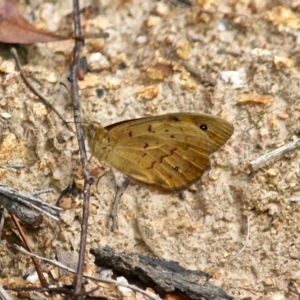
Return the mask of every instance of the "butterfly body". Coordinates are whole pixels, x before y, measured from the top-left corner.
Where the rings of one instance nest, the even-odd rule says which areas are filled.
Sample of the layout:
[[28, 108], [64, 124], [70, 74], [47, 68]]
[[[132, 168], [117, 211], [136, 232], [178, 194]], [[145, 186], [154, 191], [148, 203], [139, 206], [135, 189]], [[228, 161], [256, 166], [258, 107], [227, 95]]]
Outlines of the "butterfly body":
[[124, 121], [110, 125], [104, 128], [99, 125], [93, 124], [89, 125], [87, 129], [87, 137], [91, 152], [99, 161], [105, 161], [129, 177], [139, 182], [157, 187], [167, 191], [179, 191], [190, 185], [201, 177], [204, 172], [210, 168], [210, 164], [209, 155], [221, 147], [229, 138], [233, 132], [233, 126], [228, 122], [216, 116], [205, 114], [181, 113], [174, 113], [158, 116]]

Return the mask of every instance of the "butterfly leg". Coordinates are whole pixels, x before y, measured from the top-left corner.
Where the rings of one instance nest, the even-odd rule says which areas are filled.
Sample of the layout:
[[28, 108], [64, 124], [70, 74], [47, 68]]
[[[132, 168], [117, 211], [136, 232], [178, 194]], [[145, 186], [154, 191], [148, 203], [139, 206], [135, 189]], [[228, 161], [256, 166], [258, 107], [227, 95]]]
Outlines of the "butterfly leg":
[[130, 178], [126, 178], [119, 189], [118, 190], [115, 197], [113, 206], [111, 211], [108, 217], [112, 219], [112, 222], [111, 231], [114, 231], [117, 227], [117, 217], [118, 205], [121, 197], [124, 192], [128, 186], [130, 182]]

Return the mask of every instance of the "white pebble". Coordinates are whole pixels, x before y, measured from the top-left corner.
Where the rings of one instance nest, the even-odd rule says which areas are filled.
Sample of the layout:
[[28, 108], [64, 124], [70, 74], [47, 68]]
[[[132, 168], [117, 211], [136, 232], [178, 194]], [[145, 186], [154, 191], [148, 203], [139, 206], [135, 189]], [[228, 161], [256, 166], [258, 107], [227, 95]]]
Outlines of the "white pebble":
[[6, 112], [2, 112], [4, 113], [1, 113], [1, 117], [4, 119], [10, 119], [11, 117], [12, 116], [8, 113]]

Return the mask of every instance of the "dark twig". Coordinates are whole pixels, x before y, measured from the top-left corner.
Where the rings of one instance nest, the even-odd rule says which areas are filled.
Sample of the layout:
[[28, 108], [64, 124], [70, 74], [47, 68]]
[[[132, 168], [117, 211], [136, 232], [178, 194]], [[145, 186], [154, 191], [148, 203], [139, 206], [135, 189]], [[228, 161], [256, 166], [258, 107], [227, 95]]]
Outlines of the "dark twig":
[[119, 189], [117, 191], [114, 201], [113, 207], [108, 217], [112, 219], [112, 222], [111, 231], [114, 231], [117, 227], [117, 219], [118, 205], [121, 197], [124, 192], [128, 186], [130, 182], [130, 178], [126, 178]]
[[208, 280], [211, 276], [208, 274], [199, 270], [191, 270], [183, 268], [176, 261], [169, 261], [148, 256], [141, 255], [136, 253], [115, 253], [111, 247], [105, 246], [104, 248], [92, 249], [89, 252], [95, 256], [95, 264], [100, 267], [112, 269], [115, 275], [120, 276], [124, 276], [129, 282], [133, 281], [141, 287], [150, 287], [162, 296], [169, 294], [174, 297], [179, 295], [182, 299], [189, 300], [203, 299], [210, 300], [223, 300], [228, 299], [232, 300], [233, 298], [225, 293], [221, 288], [210, 283]]
[[30, 195], [23, 194], [11, 189], [4, 185], [0, 184], [0, 204], [4, 207], [11, 213], [15, 214], [21, 221], [29, 224], [34, 223], [36, 219], [43, 215], [47, 216], [57, 221], [58, 219], [57, 213], [63, 209], [51, 205], [42, 200], [36, 198]]
[[[90, 189], [90, 175], [87, 168], [87, 158], [82, 127], [82, 122], [80, 114], [80, 109], [77, 78], [77, 73], [79, 61], [80, 53], [80, 49], [83, 42], [82, 40], [76, 40], [75, 43], [73, 58], [73, 61], [70, 78], [71, 78], [71, 90], [73, 102], [74, 112], [74, 118], [76, 129], [79, 148], [84, 175], [84, 193], [82, 218], [81, 227], [80, 247], [79, 252], [79, 257], [77, 271], [74, 282], [74, 295], [80, 295], [82, 286], [83, 273], [83, 269], [85, 257], [85, 251], [87, 236], [87, 225], [89, 207]], [[80, 16], [80, 12], [78, 0], [73, 0], [74, 28], [74, 32], [75, 36], [81, 36]]]
[[24, 74], [22, 70], [21, 66], [16, 49], [12, 47], [11, 52], [16, 63], [16, 65], [20, 73], [21, 77], [26, 85], [34, 95], [36, 95], [41, 101], [44, 105], [54, 111], [55, 113], [63, 123], [70, 131], [71, 129], [69, 125], [64, 119], [53, 105], [45, 98], [33, 87]]
[[[32, 253], [32, 250], [27, 241], [26, 236], [24, 233], [22, 228], [18, 220], [14, 214], [10, 214], [11, 217], [19, 233], [24, 245], [27, 250], [28, 251]], [[36, 270], [40, 281], [42, 286], [44, 287], [48, 287], [48, 283], [46, 279], [43, 274], [41, 267], [37, 259], [33, 257], [31, 258]]]
[[[138, 292], [145, 295], [150, 299], [155, 300], [162, 300], [160, 297], [151, 292], [146, 291], [137, 287], [138, 286], [131, 285], [122, 281], [119, 281], [104, 277], [98, 277], [85, 274], [84, 277], [92, 280], [97, 281], [113, 284], [117, 286], [128, 288]], [[69, 267], [64, 265], [56, 260], [52, 260], [42, 257], [36, 255], [27, 251], [23, 248], [17, 245], [13, 245], [13, 247], [22, 253], [31, 257], [34, 257], [47, 263], [58, 267], [62, 269], [72, 273], [76, 273], [76, 271]], [[14, 290], [16, 289], [10, 288], [6, 288], [10, 290]], [[78, 295], [77, 293], [77, 297], [83, 294]]]
[[201, 71], [190, 64], [184, 61], [181, 62], [185, 69], [189, 72], [194, 76], [198, 78], [199, 78], [200, 82], [202, 82], [207, 84], [210, 86], [215, 86], [216, 84], [216, 80], [209, 74], [205, 72]]

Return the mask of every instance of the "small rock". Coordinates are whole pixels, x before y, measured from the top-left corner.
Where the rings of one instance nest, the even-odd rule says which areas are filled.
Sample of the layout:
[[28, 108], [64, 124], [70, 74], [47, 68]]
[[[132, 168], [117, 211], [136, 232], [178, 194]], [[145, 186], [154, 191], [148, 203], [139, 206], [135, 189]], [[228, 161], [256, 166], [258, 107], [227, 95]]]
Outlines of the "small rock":
[[15, 66], [13, 62], [11, 61], [6, 60], [4, 61], [0, 64], [0, 72], [7, 74], [9, 74], [15, 71]]
[[277, 168], [272, 168], [266, 171], [266, 175], [268, 175], [270, 177], [276, 177], [278, 175], [279, 171], [279, 169]]
[[147, 21], [147, 23], [148, 27], [152, 27], [157, 26], [160, 22], [161, 24], [161, 18], [157, 16], [150, 16]]
[[268, 213], [270, 216], [274, 216], [279, 214], [279, 210], [278, 205], [277, 205], [273, 203], [269, 205], [268, 208]]
[[151, 85], [149, 86], [140, 86], [137, 91], [136, 93], [138, 97], [147, 100], [151, 100], [158, 96], [159, 90], [159, 89], [157, 85]]
[[[292, 253], [290, 254], [290, 258], [298, 260], [300, 260], [300, 252], [295, 252], [297, 253]], [[299, 279], [300, 277], [300, 273], [299, 271], [297, 276], [298, 276]]]
[[12, 116], [8, 113], [6, 112], [2, 112], [4, 113], [1, 113], [1, 117], [4, 119], [10, 119], [11, 117]]
[[32, 112], [33, 110], [34, 115], [36, 118], [40, 118], [47, 115], [48, 113], [46, 108], [44, 104], [37, 102], [38, 103], [33, 103], [32, 108]]
[[209, 175], [209, 179], [210, 181], [214, 181], [218, 180], [219, 176], [220, 176], [220, 172], [217, 170], [210, 170]]
[[189, 60], [191, 56], [191, 47], [189, 41], [186, 39], [181, 39], [177, 45], [176, 44], [176, 48], [175, 52], [178, 58], [185, 60]]
[[158, 16], [166, 17], [169, 13], [170, 11], [169, 6], [162, 2], [158, 2], [156, 5], [155, 10], [156, 14], [160, 15]]
[[136, 43], [140, 44], [144, 44], [147, 43], [148, 39], [146, 35], [141, 35], [136, 38]]
[[90, 71], [100, 71], [104, 69], [108, 69], [110, 66], [110, 64], [108, 60], [104, 55], [99, 52], [95, 52], [97, 53], [92, 53], [88, 58], [88, 66]]
[[53, 179], [58, 180], [60, 180], [62, 175], [61, 170], [60, 169], [56, 169], [53, 173]]
[[222, 71], [220, 74], [221, 79], [225, 82], [227, 83], [231, 83], [234, 89], [242, 88], [245, 85], [246, 81], [246, 74], [244, 69], [241, 69], [237, 71]]
[[290, 68], [294, 67], [295, 64], [293, 60], [290, 59], [285, 57], [275, 56], [274, 57], [274, 64], [277, 70], [279, 70], [283, 68]]

